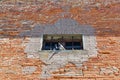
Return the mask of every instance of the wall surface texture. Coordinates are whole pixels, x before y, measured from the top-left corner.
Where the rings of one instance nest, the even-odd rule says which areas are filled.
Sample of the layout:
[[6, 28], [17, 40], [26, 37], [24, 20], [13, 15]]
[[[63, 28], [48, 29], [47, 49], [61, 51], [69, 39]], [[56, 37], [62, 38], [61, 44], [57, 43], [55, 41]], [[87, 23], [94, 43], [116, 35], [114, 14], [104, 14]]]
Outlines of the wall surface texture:
[[[120, 80], [120, 30], [120, 0], [0, 0], [0, 80], [116, 80]], [[76, 21], [81, 25], [88, 25], [92, 26], [95, 30], [95, 34], [97, 46], [96, 48], [97, 50], [97, 55], [89, 58], [87, 61], [83, 62], [81, 66], [79, 67], [71, 62], [68, 62], [63, 66], [51, 72], [52, 76], [48, 77], [45, 77], [42, 79], [41, 74], [44, 74], [43, 71], [46, 67], [45, 66], [50, 64], [47, 64], [38, 58], [33, 58], [33, 56], [28, 56], [28, 55], [25, 50], [26, 49], [26, 45], [30, 42], [31, 38], [31, 34], [29, 32], [34, 30], [36, 25], [40, 25], [44, 27], [47, 25], [54, 25], [58, 20], [63, 19], [68, 19], [68, 18]], [[25, 32], [29, 33], [25, 33], [28, 36], [20, 36], [22, 35], [20, 34]], [[37, 43], [37, 36], [34, 36], [35, 42], [34, 40], [32, 41]], [[42, 32], [42, 28], [38, 31]], [[39, 38], [38, 41], [39, 43]], [[79, 75], [76, 74], [81, 74]]]

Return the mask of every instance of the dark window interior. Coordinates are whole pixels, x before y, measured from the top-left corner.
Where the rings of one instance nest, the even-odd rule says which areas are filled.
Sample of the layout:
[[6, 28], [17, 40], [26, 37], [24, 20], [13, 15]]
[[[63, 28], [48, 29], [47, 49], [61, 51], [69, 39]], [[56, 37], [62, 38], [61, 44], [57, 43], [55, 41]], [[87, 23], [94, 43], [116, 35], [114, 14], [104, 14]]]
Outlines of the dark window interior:
[[50, 48], [51, 44], [51, 42], [45, 42], [44, 47], [42, 47], [46, 50], [50, 50], [51, 46]]
[[80, 42], [73, 42], [73, 45], [74, 49], [83, 49]]
[[70, 50], [71, 50], [73, 46], [72, 47], [72, 42], [65, 42], [65, 49]]
[[83, 49], [82, 36], [83, 35], [44, 35], [43, 38], [43, 45], [42, 49], [45, 50], [55, 50], [53, 49], [58, 50], [62, 49], [61, 48], [61, 44], [62, 45], [64, 49], [69, 50], [79, 50]]
[[46, 50], [53, 50], [54, 49], [59, 50], [59, 47], [58, 42], [44, 42], [44, 43], [43, 49]]

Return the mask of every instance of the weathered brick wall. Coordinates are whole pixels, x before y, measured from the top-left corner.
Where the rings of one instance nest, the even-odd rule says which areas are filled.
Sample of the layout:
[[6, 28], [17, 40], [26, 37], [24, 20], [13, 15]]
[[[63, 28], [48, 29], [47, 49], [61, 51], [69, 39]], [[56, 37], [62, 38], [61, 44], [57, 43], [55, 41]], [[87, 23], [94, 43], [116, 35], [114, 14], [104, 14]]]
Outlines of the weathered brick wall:
[[[40, 23], [41, 24], [48, 24], [48, 23], [52, 24], [60, 18], [71, 18], [76, 20], [81, 24], [87, 24], [92, 26], [96, 29], [96, 33], [97, 43], [98, 53], [97, 57], [94, 57], [90, 58], [87, 62], [84, 62], [82, 67], [78, 68], [73, 64], [71, 63], [67, 64], [65, 67], [61, 68], [53, 73], [54, 74], [61, 74], [71, 70], [70, 74], [74, 73], [78, 71], [81, 72], [82, 70], [83, 75], [79, 76], [54, 76], [47, 80], [119, 80], [120, 78], [120, 30], [120, 7], [120, 3], [119, 5], [120, 0], [104, 0], [106, 1], [100, 0], [85, 0], [86, 2], [82, 2], [78, 0], [76, 2], [74, 1], [55, 1], [57, 0], [52, 1], [48, 1], [38, 2], [41, 0], [31, 0], [31, 2], [25, 2], [18, 3], [19, 0], [15, 2], [10, 1], [8, 0], [8, 1], [0, 3], [0, 80], [43, 80], [39, 78], [42, 71], [42, 69], [45, 64], [41, 61], [38, 59], [31, 59], [26, 57], [26, 53], [24, 52], [25, 46], [25, 44], [29, 42], [29, 36], [25, 37], [19, 37], [18, 34], [22, 32], [32, 30], [34, 26], [35, 25]], [[90, 1], [94, 1], [92, 2], [90, 4]], [[87, 1], [89, 2], [88, 4]]]

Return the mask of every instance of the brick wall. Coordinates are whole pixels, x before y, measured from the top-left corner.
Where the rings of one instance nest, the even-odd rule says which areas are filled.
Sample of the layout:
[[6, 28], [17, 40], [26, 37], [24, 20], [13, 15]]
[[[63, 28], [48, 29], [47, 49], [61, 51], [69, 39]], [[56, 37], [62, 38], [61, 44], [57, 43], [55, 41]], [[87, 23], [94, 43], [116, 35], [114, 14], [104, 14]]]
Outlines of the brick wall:
[[[40, 61], [39, 59], [35, 59], [27, 58], [27, 54], [24, 52], [25, 46], [29, 41], [29, 36], [23, 37], [18, 36], [20, 32], [28, 31], [32, 30], [36, 24], [54, 24], [58, 19], [63, 18], [71, 18], [78, 21], [80, 24], [84, 24], [93, 26], [95, 28], [96, 32], [97, 43], [98, 53], [97, 57], [95, 57], [89, 58], [89, 60], [83, 63], [82, 67], [78, 68], [73, 64], [69, 63], [65, 66], [53, 72], [53, 76], [48, 79], [49, 80], [119, 80], [120, 78], [120, 30], [120, 9], [119, 0], [105, 0], [104, 2], [101, 0], [92, 0], [91, 4], [89, 0], [84, 0], [89, 2], [89, 3], [85, 2], [70, 1], [55, 1], [57, 0], [51, 1], [47, 1], [39, 2], [39, 0], [36, 2], [31, 0], [31, 2], [22, 2], [22, 0], [21, 0], [21, 4], [19, 1], [14, 2], [7, 0], [9, 1], [0, 2], [0, 55], [0, 80], [43, 80], [40, 77], [42, 70], [42, 69], [45, 65], [44, 62]], [[62, 76], [58, 74], [66, 73], [68, 72], [68, 74], [73, 74], [77, 72], [81, 73], [81, 71], [83, 75], [79, 76]], [[83, 5], [79, 4], [83, 2]]]

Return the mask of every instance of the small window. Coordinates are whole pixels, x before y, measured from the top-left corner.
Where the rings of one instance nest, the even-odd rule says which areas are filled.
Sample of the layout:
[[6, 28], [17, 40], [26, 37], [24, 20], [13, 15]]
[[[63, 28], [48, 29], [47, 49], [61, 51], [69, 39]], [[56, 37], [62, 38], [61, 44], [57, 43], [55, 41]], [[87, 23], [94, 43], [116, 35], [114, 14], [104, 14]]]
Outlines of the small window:
[[55, 50], [53, 49], [58, 50], [62, 49], [71, 50], [78, 50], [83, 49], [82, 42], [82, 35], [70, 35], [72, 34], [68, 35], [62, 34], [64, 35], [44, 35], [43, 38], [43, 48], [41, 49], [46, 50]]

